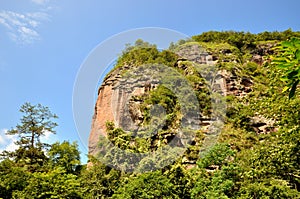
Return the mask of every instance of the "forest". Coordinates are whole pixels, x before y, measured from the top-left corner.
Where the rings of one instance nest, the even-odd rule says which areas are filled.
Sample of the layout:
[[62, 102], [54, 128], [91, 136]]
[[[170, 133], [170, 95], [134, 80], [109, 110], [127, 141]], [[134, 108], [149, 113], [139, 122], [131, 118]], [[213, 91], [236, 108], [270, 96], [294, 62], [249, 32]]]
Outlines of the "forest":
[[[212, 31], [193, 36], [191, 39], [171, 43], [169, 49], [159, 51], [156, 45], [138, 39], [135, 44], [126, 46], [119, 58], [113, 70], [119, 69], [126, 65], [137, 67], [144, 64], [162, 63], [168, 67], [173, 67], [186, 78], [193, 88], [203, 115], [211, 116], [210, 90], [206, 88], [204, 78], [196, 72], [195, 66], [188, 60], [184, 60], [174, 52], [184, 46], [191, 44], [196, 44], [204, 48], [212, 58], [219, 70], [226, 71], [238, 79], [248, 81], [250, 86], [246, 86], [240, 89], [242, 94], [233, 86], [231, 92], [224, 97], [227, 106], [224, 124], [216, 143], [205, 149], [204, 155], [199, 155], [206, 133], [200, 129], [196, 130], [194, 140], [183, 156], [163, 168], [145, 172], [127, 172], [119, 168], [113, 168], [100, 161], [97, 156], [88, 156], [90, 166], [80, 163], [80, 153], [77, 142], [62, 141], [51, 144], [40, 141], [46, 132], [56, 133], [57, 122], [60, 118], [46, 106], [25, 102], [20, 109], [22, 116], [7, 133], [18, 137], [15, 144], [19, 147], [14, 151], [3, 151], [0, 155], [0, 199], [64, 198], [86, 198], [90, 199], [111, 198], [136, 198], [225, 199], [229, 198], [240, 199], [265, 199], [300, 198], [300, 95], [299, 91], [300, 71], [300, 32], [294, 32], [290, 29], [282, 32], [265, 32], [254, 34], [247, 32], [226, 31], [222, 32]], [[170, 90], [162, 86], [158, 87], [139, 99], [142, 103], [140, 109], [144, 116], [140, 126], [148, 125], [151, 119], [149, 105], [160, 104], [166, 111], [166, 121], [163, 128], [156, 136], [144, 139], [136, 138], [110, 121], [107, 121], [107, 136], [114, 145], [124, 150], [142, 153], [156, 150], [169, 142], [163, 135], [176, 134], [174, 130], [181, 118], [179, 101]], [[161, 164], [150, 159], [145, 159], [140, 171], [152, 164]], [[121, 161], [116, 158], [108, 155], [104, 157], [111, 162]], [[178, 67], [180, 58], [182, 67]], [[99, 141], [99, 146], [104, 145]]]

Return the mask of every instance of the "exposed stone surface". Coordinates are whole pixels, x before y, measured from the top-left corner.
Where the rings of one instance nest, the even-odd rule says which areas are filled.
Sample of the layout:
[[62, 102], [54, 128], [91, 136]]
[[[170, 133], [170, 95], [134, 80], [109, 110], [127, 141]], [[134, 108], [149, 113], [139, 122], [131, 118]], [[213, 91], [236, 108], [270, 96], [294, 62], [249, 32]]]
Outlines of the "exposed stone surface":
[[111, 74], [104, 82], [98, 91], [98, 98], [95, 107], [94, 115], [93, 117], [90, 135], [89, 138], [89, 153], [92, 154], [96, 154], [99, 137], [101, 134], [105, 136], [106, 125], [106, 121], [114, 121], [114, 117], [113, 113], [112, 104], [113, 100], [115, 103], [115, 99], [112, 96], [114, 95], [114, 91], [112, 88], [112, 84], [115, 83], [112, 79], [114, 78], [117, 73], [117, 70], [116, 73]]
[[155, 88], [158, 84], [157, 80], [150, 79], [150, 77], [140, 77], [136, 80], [132, 78], [122, 78], [121, 72], [123, 72], [122, 68], [114, 71], [108, 76], [105, 79], [98, 91], [98, 96], [95, 108], [95, 112], [93, 117], [91, 130], [89, 140], [89, 154], [95, 155], [98, 152], [97, 147], [100, 134], [106, 136], [106, 121], [112, 121], [117, 127], [121, 127], [126, 131], [133, 131], [137, 130], [138, 126], [143, 120], [143, 116], [139, 108], [141, 103], [139, 97], [143, 95], [148, 93], [150, 90]]
[[256, 54], [255, 56], [254, 54], [251, 60], [251, 61], [256, 63], [260, 65], [262, 65], [264, 61], [263, 56]]
[[[159, 81], [146, 76], [140, 75], [137, 79], [131, 78], [123, 78], [123, 74], [124, 70], [132, 69], [132, 66], [127, 65], [119, 69], [115, 70], [109, 75], [106, 78], [99, 89], [97, 102], [96, 102], [89, 140], [89, 154], [96, 155], [98, 151], [97, 147], [100, 134], [106, 136], [106, 121], [113, 121], [115, 125], [121, 127], [126, 131], [134, 131], [138, 129], [144, 118], [140, 108], [142, 101], [140, 100], [141, 96], [146, 95], [150, 90], [154, 89], [159, 85]], [[230, 72], [226, 70], [219, 70], [214, 77], [210, 77], [211, 81], [211, 87], [215, 93], [216, 92], [223, 96], [230, 95], [234, 95], [242, 98], [252, 91], [253, 81], [247, 77], [240, 77], [233, 72]], [[217, 59], [196, 45], [190, 45], [192, 47], [180, 49], [177, 53], [181, 58], [174, 63], [174, 67], [178, 67], [190, 74], [194, 72], [189, 70], [187, 65], [184, 64], [185, 61], [191, 61], [199, 65], [204, 64], [209, 66], [216, 63]], [[254, 128], [256, 129], [257, 133], [266, 133], [272, 130], [273, 122], [259, 117], [254, 117], [252, 123]], [[208, 132], [214, 121], [209, 117], [203, 116], [189, 117], [194, 119], [189, 120], [190, 125], [199, 124], [202, 126], [203, 130]], [[260, 64], [264, 61], [262, 56], [265, 53], [271, 53], [263, 45], [259, 51], [255, 52], [252, 60]], [[164, 135], [165, 139], [172, 139], [172, 135]], [[199, 83], [199, 89], [205, 85]], [[186, 160], [189, 165], [191, 160]], [[229, 50], [223, 53], [230, 53]]]
[[251, 52], [251, 54], [256, 55], [264, 56], [268, 55], [272, 55], [274, 52], [273, 46], [274, 47], [278, 44], [276, 43], [270, 43], [272, 42], [268, 43], [260, 44]]
[[277, 129], [274, 128], [275, 121], [271, 119], [268, 119], [262, 116], [258, 115], [251, 118], [251, 125], [257, 134], [264, 134], [276, 131]]
[[251, 53], [253, 55], [251, 61], [252, 61], [260, 65], [262, 65], [264, 62], [265, 61], [263, 56], [272, 55], [274, 52], [273, 48], [278, 44], [275, 43], [267, 43], [263, 44], [259, 44]]

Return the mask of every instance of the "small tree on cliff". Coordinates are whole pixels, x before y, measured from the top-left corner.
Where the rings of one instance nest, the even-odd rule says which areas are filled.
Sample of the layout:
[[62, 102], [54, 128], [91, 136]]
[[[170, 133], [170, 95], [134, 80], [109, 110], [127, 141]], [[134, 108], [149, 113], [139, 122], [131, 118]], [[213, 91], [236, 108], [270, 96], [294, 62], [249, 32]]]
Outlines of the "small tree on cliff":
[[55, 133], [54, 128], [58, 125], [51, 120], [58, 117], [50, 111], [48, 107], [42, 106], [41, 104], [33, 105], [29, 103], [25, 103], [25, 104], [21, 106], [20, 111], [23, 115], [16, 127], [12, 129], [7, 132], [8, 135], [18, 135], [18, 140], [14, 143], [18, 146], [18, 150], [12, 152], [4, 151], [2, 155], [12, 158], [17, 163], [25, 164], [33, 166], [34, 164], [42, 165], [46, 157], [43, 150], [49, 145], [45, 143], [42, 143], [40, 138], [45, 135], [46, 132]]

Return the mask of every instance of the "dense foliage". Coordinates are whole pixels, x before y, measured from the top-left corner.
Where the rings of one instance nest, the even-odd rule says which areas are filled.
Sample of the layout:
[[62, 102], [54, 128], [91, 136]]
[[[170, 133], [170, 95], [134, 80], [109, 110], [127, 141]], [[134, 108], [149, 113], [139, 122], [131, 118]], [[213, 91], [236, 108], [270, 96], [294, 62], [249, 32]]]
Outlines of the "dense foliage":
[[[299, 55], [300, 50], [299, 41], [300, 33], [287, 30], [283, 32], [266, 32], [255, 34], [240, 32], [208, 32], [193, 37], [194, 41], [180, 41], [170, 46], [170, 50], [159, 51], [154, 45], [139, 40], [132, 46], [128, 46], [117, 62], [115, 69], [120, 68], [124, 65], [132, 65], [137, 67], [141, 64], [162, 63], [169, 67], [176, 65], [179, 57], [172, 51], [182, 45], [192, 42], [198, 43], [209, 52], [220, 69], [229, 71], [241, 78], [247, 78], [254, 82], [249, 93], [245, 96], [227, 95], [227, 112], [224, 126], [216, 144], [199, 156], [200, 148], [205, 135], [203, 131], [197, 130], [195, 139], [185, 154], [170, 165], [155, 171], [143, 173], [127, 173], [105, 165], [95, 157], [89, 157], [89, 165], [80, 165], [80, 158], [77, 144], [65, 141], [52, 144], [42, 143], [39, 139], [48, 131], [54, 133], [56, 115], [51, 113], [47, 107], [25, 103], [21, 108], [21, 123], [7, 133], [19, 136], [16, 144], [20, 147], [14, 152], [3, 151], [0, 166], [0, 198], [187, 198], [220, 199], [233, 198], [240, 199], [262, 198], [267, 199], [300, 198], [300, 107], [299, 90], [297, 86], [299, 82]], [[140, 125], [146, 125], [154, 121], [148, 105], [160, 104], [166, 111], [166, 120], [160, 132], [149, 138], [138, 138], [118, 127], [113, 122], [107, 121], [107, 137], [119, 148], [140, 153], [154, 151], [167, 144], [166, 134], [175, 135], [174, 131], [180, 120], [180, 106], [176, 97], [165, 87], [159, 86], [140, 99], [143, 103], [141, 109], [145, 117]], [[205, 82], [189, 61], [183, 59], [184, 68], [175, 69], [185, 76], [196, 92], [203, 115], [209, 116], [210, 106], [209, 90], [205, 88]], [[267, 131], [263, 131], [254, 123], [255, 118], [263, 118], [263, 124], [269, 123]], [[161, 163], [146, 159], [144, 166]], [[261, 56], [262, 62], [252, 60], [255, 55]], [[114, 157], [108, 156], [110, 161], [120, 161]]]
[[17, 135], [19, 139], [14, 143], [19, 147], [14, 151], [5, 151], [1, 153], [2, 160], [0, 163], [0, 198], [16, 198], [20, 199], [42, 198], [81, 198], [80, 183], [76, 174], [79, 170], [80, 165], [78, 146], [76, 142], [72, 143], [65, 141], [61, 143], [58, 142], [51, 145], [46, 143], [41, 142], [41, 138], [46, 132], [55, 133], [54, 129], [57, 125], [53, 120], [58, 117], [50, 111], [48, 107], [42, 106], [41, 104], [33, 105], [29, 103], [25, 103], [20, 110], [23, 115], [20, 123], [7, 134]]

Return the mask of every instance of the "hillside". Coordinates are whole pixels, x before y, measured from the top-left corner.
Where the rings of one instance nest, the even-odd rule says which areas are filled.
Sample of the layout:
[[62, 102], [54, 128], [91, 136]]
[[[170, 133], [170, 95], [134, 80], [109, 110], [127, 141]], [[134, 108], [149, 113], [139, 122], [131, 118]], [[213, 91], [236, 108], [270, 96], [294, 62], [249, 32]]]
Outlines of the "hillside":
[[[287, 94], [281, 92], [284, 87], [279, 69], [271, 63], [272, 57], [277, 55], [276, 47], [282, 42], [300, 34], [288, 30], [283, 32], [253, 34], [240, 32], [209, 32], [194, 36], [189, 40], [171, 44], [169, 49], [160, 51], [152, 44], [139, 40], [132, 46], [127, 47], [118, 61], [114, 69], [108, 74], [100, 88], [95, 110], [89, 144], [89, 153], [115, 169], [137, 173], [162, 169], [155, 172], [171, 180], [168, 176], [174, 168], [180, 169], [185, 180], [192, 180], [184, 176], [196, 172], [196, 177], [193, 182], [192, 196], [205, 198], [212, 194], [224, 197], [259, 198], [256, 194], [272, 196], [278, 194], [278, 198], [296, 196], [299, 189], [299, 159], [298, 155], [299, 143], [297, 139], [299, 135], [299, 98], [289, 100]], [[189, 86], [180, 85], [181, 89], [195, 93], [190, 98], [192, 102], [188, 103], [181, 94], [170, 82], [179, 80], [188, 82]], [[200, 112], [182, 113], [182, 107], [193, 106]], [[128, 182], [135, 183], [146, 174], [134, 174]], [[173, 69], [158, 76], [154, 71], [162, 71], [161, 66]], [[189, 143], [185, 144], [183, 140], [188, 138]], [[164, 151], [156, 153], [160, 148]], [[177, 77], [176, 71], [182, 77]], [[106, 142], [107, 137], [111, 143]]]

